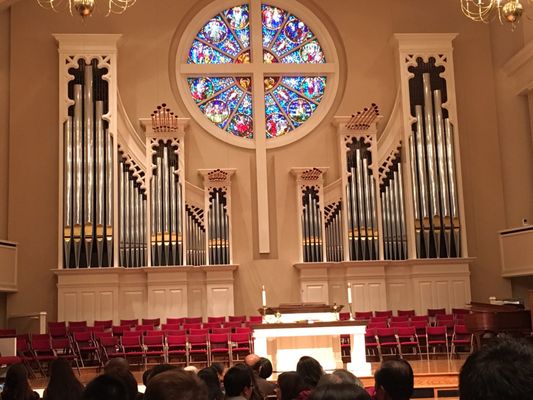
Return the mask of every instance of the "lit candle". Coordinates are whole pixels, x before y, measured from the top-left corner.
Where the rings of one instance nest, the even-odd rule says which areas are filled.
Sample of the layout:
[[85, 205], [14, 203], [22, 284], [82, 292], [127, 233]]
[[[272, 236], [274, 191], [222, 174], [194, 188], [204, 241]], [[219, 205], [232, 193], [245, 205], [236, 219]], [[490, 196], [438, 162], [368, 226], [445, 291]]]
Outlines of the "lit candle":
[[265, 287], [266, 286], [262, 285], [262, 307], [266, 307], [266, 292]]
[[352, 296], [351, 283], [348, 283], [347, 293], [348, 295], [348, 304], [352, 304]]

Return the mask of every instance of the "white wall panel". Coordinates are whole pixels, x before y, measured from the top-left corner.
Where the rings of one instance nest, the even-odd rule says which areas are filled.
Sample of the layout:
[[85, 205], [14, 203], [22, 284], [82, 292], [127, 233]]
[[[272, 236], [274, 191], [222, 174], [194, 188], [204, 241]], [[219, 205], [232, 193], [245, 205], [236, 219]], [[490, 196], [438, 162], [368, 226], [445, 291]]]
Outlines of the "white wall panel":
[[376, 282], [372, 282], [367, 284], [368, 290], [367, 289], [368, 297], [367, 299], [368, 303], [368, 310], [384, 310], [386, 307], [386, 297], [385, 290], [382, 284]]
[[435, 286], [435, 301], [434, 308], [445, 308], [449, 311], [451, 309], [450, 294], [449, 280], [436, 280], [434, 284]]
[[80, 306], [79, 319], [84, 320], [91, 324], [94, 319], [96, 308], [96, 294], [94, 290], [92, 291], [82, 291], [80, 295]]
[[324, 283], [316, 284], [310, 284], [306, 286], [306, 291], [307, 295], [306, 302], [329, 303], [327, 286], [327, 282]]
[[[167, 300], [168, 298], [167, 308], [166, 312], [168, 316], [172, 316], [187, 315], [187, 300], [185, 291], [182, 289], [168, 289], [168, 295]], [[232, 300], [233, 304], [233, 298]]]
[[403, 282], [392, 282], [387, 284], [387, 309], [392, 311], [411, 309], [412, 307], [411, 293], [407, 283]]
[[470, 302], [468, 294], [469, 292], [466, 285], [468, 283], [464, 280], [452, 280], [451, 285], [451, 290], [452, 294], [450, 306], [454, 308], [464, 308]]
[[78, 320], [79, 316], [78, 315], [78, 292], [67, 292], [62, 295], [63, 305], [63, 313], [62, 320], [69, 321]]
[[115, 320], [115, 309], [116, 311], [115, 297], [113, 291], [99, 291], [99, 310], [94, 319], [103, 320]]

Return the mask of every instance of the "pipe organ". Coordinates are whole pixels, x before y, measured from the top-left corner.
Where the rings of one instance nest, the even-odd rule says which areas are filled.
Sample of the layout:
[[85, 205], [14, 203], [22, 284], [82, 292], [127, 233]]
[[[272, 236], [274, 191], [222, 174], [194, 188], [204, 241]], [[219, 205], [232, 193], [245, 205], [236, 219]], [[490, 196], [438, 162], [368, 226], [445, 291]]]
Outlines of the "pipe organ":
[[234, 169], [215, 169], [213, 170], [200, 170], [199, 172], [204, 178], [204, 193], [207, 224], [207, 232], [200, 231], [198, 236], [207, 238], [207, 265], [232, 264], [231, 239], [231, 228], [230, 224], [231, 216], [231, 177], [235, 171]]
[[416, 251], [419, 258], [457, 257], [461, 256], [460, 235], [461, 224], [459, 216], [454, 144], [454, 127], [449, 117], [447, 108], [443, 107], [448, 97], [445, 79], [439, 77], [445, 68], [437, 65], [434, 57], [425, 62], [419, 57], [414, 65], [408, 69], [413, 75], [409, 83], [410, 106], [411, 114], [415, 119], [409, 139], [409, 146], [415, 226]]
[[187, 245], [186, 256], [186, 261], [187, 265], [206, 265], [206, 232], [204, 220], [204, 210], [201, 208], [187, 203], [185, 207], [186, 213], [186, 241]]
[[63, 265], [67, 268], [102, 267], [113, 265], [113, 170], [114, 150], [113, 138], [109, 130], [109, 121], [108, 116], [109, 108], [107, 75], [108, 71], [107, 65], [103, 65], [100, 58], [70, 60], [67, 89], [68, 107], [63, 127]]
[[387, 160], [387, 161], [380, 169], [380, 190], [381, 214], [383, 229], [383, 239], [384, 259], [389, 260], [402, 260], [407, 258], [407, 241], [404, 206], [403, 183], [403, 177], [401, 161], [401, 148], [398, 148]]
[[119, 249], [120, 251], [120, 266], [129, 267], [141, 267], [147, 265], [146, 255], [147, 251], [146, 229], [145, 228], [147, 219], [146, 214], [146, 206], [147, 200], [144, 185], [144, 172], [131, 158], [120, 151], [119, 154], [118, 183], [119, 191], [119, 217], [120, 239]]
[[343, 232], [342, 225], [342, 204], [340, 200], [329, 204], [324, 207], [325, 225], [326, 247], [326, 261], [339, 262], [344, 260], [344, 253], [342, 236]]
[[296, 176], [297, 191], [297, 195], [301, 244], [300, 250], [301, 258], [304, 262], [319, 262], [326, 261], [324, 233], [326, 230], [324, 221], [324, 209], [323, 178], [326, 168], [294, 168], [290, 171]]

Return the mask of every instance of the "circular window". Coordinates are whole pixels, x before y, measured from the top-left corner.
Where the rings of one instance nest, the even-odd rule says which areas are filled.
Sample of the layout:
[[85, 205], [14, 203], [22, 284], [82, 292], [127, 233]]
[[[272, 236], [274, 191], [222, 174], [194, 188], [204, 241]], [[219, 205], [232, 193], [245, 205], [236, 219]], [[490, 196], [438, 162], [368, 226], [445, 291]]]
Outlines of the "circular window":
[[[243, 147], [254, 148], [259, 141], [269, 147], [277, 147], [297, 140], [314, 128], [325, 114], [332, 102], [337, 85], [338, 65], [336, 53], [330, 37], [316, 16], [295, 2], [272, 1], [263, 3], [259, 0], [237, 3], [217, 1], [218, 9], [211, 5], [202, 10], [187, 28], [178, 48], [177, 67], [177, 79], [179, 90], [188, 109], [201, 125], [220, 139]], [[224, 8], [220, 8], [220, 3], [225, 3]]]

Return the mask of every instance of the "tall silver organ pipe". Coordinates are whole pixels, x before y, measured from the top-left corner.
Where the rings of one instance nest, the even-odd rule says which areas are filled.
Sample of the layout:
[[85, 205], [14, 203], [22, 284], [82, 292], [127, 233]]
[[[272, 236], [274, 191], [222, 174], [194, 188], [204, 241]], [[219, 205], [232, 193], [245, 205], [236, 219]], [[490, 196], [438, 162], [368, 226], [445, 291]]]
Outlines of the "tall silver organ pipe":
[[144, 174], [135, 164], [122, 153], [120, 153], [119, 170], [119, 208], [120, 244], [119, 248], [120, 254], [120, 265], [124, 267], [141, 267], [147, 265], [146, 254], [146, 244], [144, 232], [146, 209], [146, 195], [139, 180]]
[[113, 149], [111, 137], [107, 129], [108, 123], [104, 118], [108, 105], [108, 86], [102, 77], [106, 71], [99, 68], [96, 60], [92, 60], [89, 64], [80, 59], [78, 68], [68, 70], [73, 77], [68, 86], [69, 97], [73, 103], [68, 110], [68, 116], [64, 124], [64, 191], [63, 195], [64, 211], [64, 268], [96, 267], [111, 266], [113, 241], [112, 218], [112, 187]]
[[344, 260], [344, 256], [342, 234], [342, 225], [341, 221], [342, 217], [342, 210], [341, 201], [339, 201], [329, 204], [324, 207], [325, 222], [326, 254], [326, 261], [339, 262]]
[[368, 149], [369, 145], [364, 142], [364, 139], [354, 139], [347, 146], [347, 164], [348, 180], [346, 189], [347, 209], [347, 223], [349, 252], [350, 260], [372, 260], [378, 258], [378, 231], [377, 229], [375, 183], [371, 168], [372, 160], [370, 152]]
[[152, 265], [162, 266], [167, 265], [184, 265], [183, 244], [183, 227], [182, 190], [183, 186], [180, 179], [177, 147], [169, 140], [165, 141], [161, 140], [155, 146], [152, 159], [153, 175], [150, 183], [151, 193], [151, 208], [152, 212], [151, 231]]
[[204, 219], [204, 211], [198, 207], [190, 205], [185, 205], [186, 225], [187, 249], [186, 256], [188, 265], [206, 265], [206, 241]]
[[306, 187], [302, 194], [302, 219], [303, 259], [304, 262], [323, 262], [323, 245], [322, 222], [322, 213], [320, 207], [319, 191], [311, 185], [310, 187]]
[[208, 232], [209, 236], [208, 240], [209, 254], [209, 265], [223, 264], [227, 264], [230, 262], [229, 243], [229, 217], [227, 211], [227, 196], [224, 190], [220, 188], [214, 188], [210, 193], [209, 199], [208, 222]]
[[435, 66], [435, 60], [431, 58], [427, 64], [420, 59], [417, 66], [412, 68], [413, 76], [410, 86], [411, 109], [416, 119], [409, 145], [411, 160], [411, 174], [415, 223], [416, 250], [418, 258], [457, 257], [461, 256], [460, 247], [460, 222], [457, 207], [456, 177], [454, 167], [453, 128], [448, 116], [448, 110], [442, 105], [446, 103], [446, 82], [440, 75], [442, 67]]

